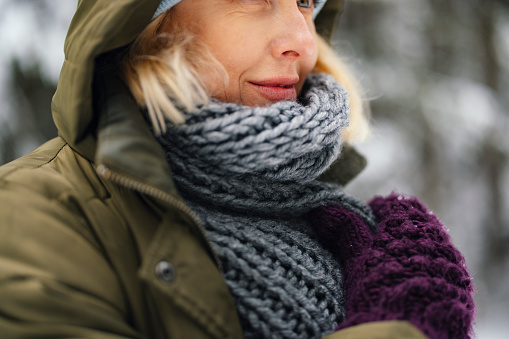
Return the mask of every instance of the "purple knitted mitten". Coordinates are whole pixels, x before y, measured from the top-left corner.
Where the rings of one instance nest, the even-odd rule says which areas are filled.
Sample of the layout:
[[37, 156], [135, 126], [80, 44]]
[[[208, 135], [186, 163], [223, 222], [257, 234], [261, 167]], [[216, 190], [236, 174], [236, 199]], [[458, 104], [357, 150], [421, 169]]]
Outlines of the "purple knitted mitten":
[[316, 232], [325, 245], [338, 256], [344, 267], [346, 294], [346, 320], [337, 329], [344, 328], [367, 322], [386, 320], [407, 320], [432, 339], [447, 338], [470, 338], [474, 316], [473, 285], [461, 253], [454, 247], [445, 228], [434, 214], [415, 198], [405, 198], [394, 194], [385, 198], [377, 196], [369, 203], [377, 219], [378, 229], [374, 234], [358, 215], [338, 205], [330, 205], [319, 208], [310, 213], [309, 218], [313, 224]]

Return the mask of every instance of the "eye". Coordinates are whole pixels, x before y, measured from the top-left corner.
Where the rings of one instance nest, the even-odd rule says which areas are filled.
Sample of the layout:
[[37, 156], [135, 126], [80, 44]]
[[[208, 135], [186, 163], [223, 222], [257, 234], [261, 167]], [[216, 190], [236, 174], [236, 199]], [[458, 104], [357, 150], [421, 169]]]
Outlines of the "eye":
[[305, 8], [309, 8], [313, 6], [313, 1], [311, 0], [298, 0], [296, 1], [298, 6], [301, 7]]

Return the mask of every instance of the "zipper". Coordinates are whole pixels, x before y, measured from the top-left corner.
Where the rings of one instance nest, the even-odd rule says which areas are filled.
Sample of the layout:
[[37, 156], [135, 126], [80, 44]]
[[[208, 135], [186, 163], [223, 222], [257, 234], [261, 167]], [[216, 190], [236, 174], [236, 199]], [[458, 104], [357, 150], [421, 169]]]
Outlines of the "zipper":
[[114, 172], [105, 165], [103, 164], [98, 164], [96, 171], [101, 177], [114, 183], [127, 188], [150, 196], [163, 201], [171, 205], [187, 215], [195, 223], [206, 242], [215, 261], [221, 273], [225, 274], [221, 263], [215, 251], [209, 238], [207, 237], [205, 229], [202, 222], [196, 214], [182, 201], [169, 194], [162, 190], [152, 186], [148, 185], [137, 180]]

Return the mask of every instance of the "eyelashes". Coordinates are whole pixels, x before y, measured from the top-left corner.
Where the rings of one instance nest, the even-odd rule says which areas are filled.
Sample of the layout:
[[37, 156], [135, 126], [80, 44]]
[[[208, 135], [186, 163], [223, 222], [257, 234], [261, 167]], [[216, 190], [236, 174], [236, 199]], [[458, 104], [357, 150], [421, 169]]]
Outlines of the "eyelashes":
[[[326, 1], [327, 0], [296, 0], [297, 6], [298, 6], [302, 8], [308, 8], [310, 9], [321, 8]], [[236, 1], [251, 3], [265, 3], [269, 5], [273, 1], [271, 0], [238, 0]]]
[[298, 0], [296, 1], [298, 6], [304, 8], [310, 8], [312, 6], [313, 2], [312, 0]]
[[296, 0], [298, 7], [309, 8], [313, 7], [314, 8], [321, 4], [326, 0]]

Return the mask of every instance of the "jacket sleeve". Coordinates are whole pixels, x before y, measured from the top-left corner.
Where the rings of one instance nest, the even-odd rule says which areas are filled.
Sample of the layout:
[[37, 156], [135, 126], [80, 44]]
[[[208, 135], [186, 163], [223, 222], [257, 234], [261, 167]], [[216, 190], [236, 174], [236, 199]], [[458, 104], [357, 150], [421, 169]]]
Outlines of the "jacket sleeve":
[[337, 331], [323, 338], [324, 339], [368, 339], [372, 338], [381, 339], [428, 339], [425, 335], [409, 322], [394, 320], [392, 321], [379, 321], [369, 322], [345, 328]]
[[80, 204], [74, 196], [63, 191], [55, 191], [56, 182], [52, 182], [36, 192], [32, 188], [33, 180], [10, 182], [2, 179], [0, 190], [0, 332], [2, 338], [140, 338], [139, 334], [129, 325], [121, 287], [114, 273], [89, 229], [86, 219], [80, 211]]
[[377, 219], [378, 226], [376, 232], [372, 233], [369, 228], [358, 215], [338, 205], [329, 205], [313, 212], [314, 225], [319, 236], [327, 242], [327, 246], [336, 252], [344, 267], [346, 295], [346, 320], [337, 329], [344, 329], [361, 324], [379, 321], [396, 320], [408, 321], [432, 339], [439, 338], [470, 338], [474, 315], [473, 284], [461, 253], [454, 247], [446, 230], [437, 217], [415, 198], [405, 198], [401, 196], [393, 195], [385, 198], [377, 197], [369, 203]]

